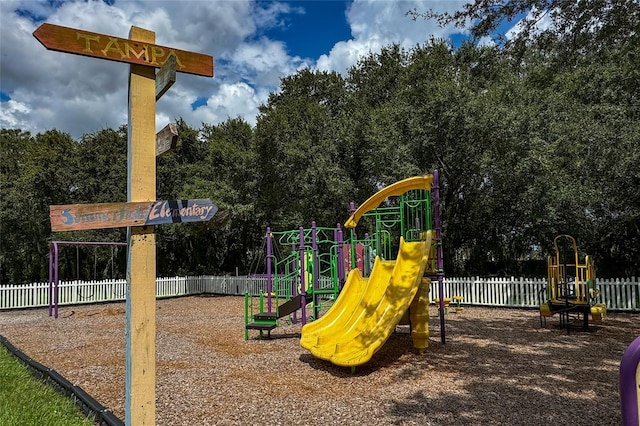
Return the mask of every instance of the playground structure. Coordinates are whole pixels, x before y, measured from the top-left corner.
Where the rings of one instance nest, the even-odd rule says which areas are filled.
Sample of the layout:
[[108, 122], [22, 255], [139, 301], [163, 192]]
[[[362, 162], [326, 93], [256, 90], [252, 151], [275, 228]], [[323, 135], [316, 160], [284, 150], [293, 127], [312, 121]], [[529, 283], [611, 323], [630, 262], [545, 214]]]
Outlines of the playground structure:
[[[414, 347], [421, 353], [429, 346], [429, 290], [432, 277], [439, 280], [439, 294], [443, 294], [442, 247], [440, 229], [438, 173], [434, 170], [434, 174], [405, 179], [383, 189], [371, 197], [352, 213], [345, 225], [355, 237], [355, 229], [361, 219], [373, 219], [376, 231], [369, 237], [377, 253], [385, 252], [384, 242], [398, 254], [394, 259], [377, 254], [369, 276], [365, 278], [358, 268], [352, 268], [347, 277], [344, 287], [333, 305], [322, 317], [302, 327], [300, 344], [318, 358], [329, 361], [336, 365], [354, 368], [367, 362], [384, 344], [398, 324], [410, 324]], [[444, 299], [440, 298], [440, 311], [441, 337], [444, 344]], [[399, 197], [399, 202], [393, 203], [389, 197]], [[388, 198], [388, 203], [382, 207], [378, 207]], [[359, 240], [352, 238], [352, 245]]]
[[[590, 257], [586, 255], [583, 263], [579, 263], [579, 255], [575, 238], [568, 235], [559, 235], [554, 240], [555, 256], [548, 256], [548, 286], [544, 289], [546, 300], [540, 304], [540, 319], [541, 327], [546, 325], [546, 318], [558, 314], [561, 327], [565, 327], [569, 333], [571, 317], [579, 319], [582, 315], [583, 330], [588, 330], [589, 314], [593, 321], [600, 321], [606, 317], [606, 305], [601, 303], [597, 304], [593, 302], [600, 292], [596, 288], [595, 267]], [[564, 243], [561, 248], [560, 242]]]
[[[455, 311], [453, 311], [457, 314], [462, 313], [464, 309], [461, 305], [464, 298], [463, 296], [454, 296], [453, 298], [447, 297], [444, 298], [444, 306], [445, 308], [444, 313], [447, 314], [449, 313], [449, 306], [450, 308], [452, 302], [454, 303], [454, 307]], [[433, 299], [436, 304], [439, 304], [439, 298], [435, 298]]]
[[[432, 175], [411, 178], [395, 183], [374, 195], [356, 210], [352, 202], [350, 209], [351, 216], [345, 225], [349, 232], [344, 232], [339, 223], [333, 228], [319, 228], [314, 222], [310, 229], [301, 228], [295, 231], [274, 232], [268, 227], [266, 237], [266, 267], [267, 291], [256, 298], [245, 294], [245, 340], [249, 337], [249, 330], [258, 330], [263, 338], [263, 331], [271, 332], [283, 317], [288, 317], [293, 324], [300, 320], [303, 326], [309, 321], [315, 321], [336, 310], [335, 306], [343, 293], [353, 294], [352, 275], [357, 273], [363, 281], [378, 280], [384, 265], [393, 265], [395, 255], [401, 247], [409, 247], [430, 237], [430, 245], [422, 247], [422, 251], [433, 251], [429, 268], [434, 277], [443, 276], [440, 250], [440, 267], [436, 263], [436, 235], [427, 235], [427, 231], [433, 231], [432, 223], [433, 219], [432, 205], [439, 194], [430, 191], [438, 172]], [[430, 280], [424, 280], [422, 296], [423, 310], [427, 309], [429, 302], [428, 295]], [[355, 227], [362, 217], [368, 226], [367, 232], [358, 236]], [[389, 197], [399, 197], [395, 202], [383, 206], [379, 205]], [[426, 347], [428, 338], [427, 323], [423, 327], [426, 338], [419, 346]], [[413, 259], [407, 262], [421, 265], [420, 261]], [[409, 323], [408, 316], [403, 316], [404, 323]], [[441, 336], [444, 343], [444, 331], [442, 326]], [[440, 219], [435, 208], [438, 225]]]
[[[345, 249], [340, 224], [335, 228], [327, 228], [317, 227], [314, 221], [310, 229], [300, 228], [296, 231], [274, 232], [267, 227], [266, 240], [266, 269], [267, 291], [259, 295], [258, 300], [245, 293], [245, 341], [249, 336], [249, 330], [258, 330], [261, 338], [266, 330], [269, 337], [272, 329], [276, 328], [280, 319], [289, 316], [294, 324], [300, 320], [304, 325], [308, 319], [318, 318], [327, 301], [334, 300], [344, 282], [345, 264], [339, 261], [343, 258]], [[311, 314], [307, 314], [307, 306]]]

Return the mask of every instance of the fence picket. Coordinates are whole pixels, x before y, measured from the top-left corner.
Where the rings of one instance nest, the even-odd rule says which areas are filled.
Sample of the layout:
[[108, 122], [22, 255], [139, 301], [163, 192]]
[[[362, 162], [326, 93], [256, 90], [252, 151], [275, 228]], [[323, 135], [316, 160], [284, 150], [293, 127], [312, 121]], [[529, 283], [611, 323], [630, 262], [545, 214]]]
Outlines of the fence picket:
[[[463, 304], [483, 306], [499, 306], [529, 308], [536, 308], [541, 303], [539, 292], [546, 287], [546, 278], [518, 278], [444, 277], [444, 295], [439, 295], [438, 280], [431, 281], [430, 300], [446, 297], [463, 296]], [[170, 297], [197, 294], [243, 295], [247, 293], [254, 296], [267, 291], [267, 279], [262, 276], [190, 276], [186, 277], [159, 277], [156, 281], [156, 297]], [[104, 281], [72, 281], [59, 283], [58, 301], [59, 305], [82, 304], [125, 300], [127, 291], [127, 280], [106, 280]], [[613, 311], [640, 312], [640, 280], [634, 276], [628, 279], [597, 279], [597, 288], [601, 291], [594, 301], [606, 304], [608, 309]], [[48, 306], [49, 301], [49, 282], [18, 285], [0, 286], [0, 310]], [[323, 282], [322, 286], [329, 285]]]

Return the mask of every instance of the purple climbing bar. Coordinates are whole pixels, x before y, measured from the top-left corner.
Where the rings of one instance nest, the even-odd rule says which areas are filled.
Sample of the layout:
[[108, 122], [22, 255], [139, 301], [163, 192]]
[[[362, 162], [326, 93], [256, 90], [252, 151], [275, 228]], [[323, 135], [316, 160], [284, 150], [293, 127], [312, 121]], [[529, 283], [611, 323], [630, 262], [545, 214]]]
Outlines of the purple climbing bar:
[[[353, 269], [357, 268], [357, 262], [356, 245], [355, 238], [356, 240], [355, 228], [351, 228], [350, 231], [350, 262], [349, 269]], [[352, 217], [356, 210], [355, 203], [350, 201], [349, 210], [349, 216]]]
[[334, 239], [337, 243], [337, 265], [338, 287], [341, 292], [345, 280], [344, 259], [343, 243], [344, 244], [342, 233], [341, 225], [342, 224], [338, 223], [334, 232]]
[[[308, 286], [312, 289], [312, 295], [313, 301], [312, 305], [313, 309], [313, 319], [317, 319], [319, 315], [319, 310], [316, 299], [317, 295], [317, 291], [319, 288], [319, 261], [318, 254], [317, 233], [317, 229], [316, 222], [312, 220], [312, 250], [313, 268], [313, 272], [312, 276], [313, 280], [312, 286]], [[303, 305], [305, 305], [305, 301], [302, 301]], [[306, 290], [305, 292], [305, 298], [306, 296]]]

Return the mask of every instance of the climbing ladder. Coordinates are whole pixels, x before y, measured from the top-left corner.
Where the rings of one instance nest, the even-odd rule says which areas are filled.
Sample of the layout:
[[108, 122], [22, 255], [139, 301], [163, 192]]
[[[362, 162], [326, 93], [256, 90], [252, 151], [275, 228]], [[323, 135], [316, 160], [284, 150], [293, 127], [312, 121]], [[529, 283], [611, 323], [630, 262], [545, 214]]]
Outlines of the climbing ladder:
[[[271, 337], [270, 332], [278, 326], [279, 319], [290, 315], [302, 308], [302, 306], [310, 302], [309, 298], [299, 294], [286, 301], [277, 307], [275, 311], [269, 312], [263, 311], [263, 298], [261, 295], [261, 308], [259, 313], [249, 315], [250, 303], [250, 298], [245, 297], [245, 316], [246, 320], [245, 327], [245, 340], [249, 339], [249, 330], [258, 330], [260, 333], [260, 339], [264, 338], [264, 331], [267, 331], [267, 338]], [[250, 316], [252, 320], [249, 322]]]

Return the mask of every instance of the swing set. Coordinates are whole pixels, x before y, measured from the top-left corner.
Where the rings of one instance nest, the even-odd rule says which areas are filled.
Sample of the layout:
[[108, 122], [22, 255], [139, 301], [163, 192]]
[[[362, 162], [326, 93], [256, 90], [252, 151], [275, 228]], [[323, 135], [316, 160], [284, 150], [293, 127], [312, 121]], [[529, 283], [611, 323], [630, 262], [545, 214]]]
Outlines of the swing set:
[[[89, 242], [67, 241], [52, 241], [50, 246], [49, 255], [49, 315], [58, 318], [59, 286], [59, 255], [61, 246], [76, 246], [76, 269], [77, 279], [79, 280], [80, 271], [79, 266], [80, 261], [79, 250], [80, 246], [107, 246], [111, 247], [111, 258], [110, 262], [113, 276], [114, 260], [114, 248], [121, 246], [127, 246], [126, 242]], [[96, 270], [97, 258], [94, 251], [94, 277]]]

